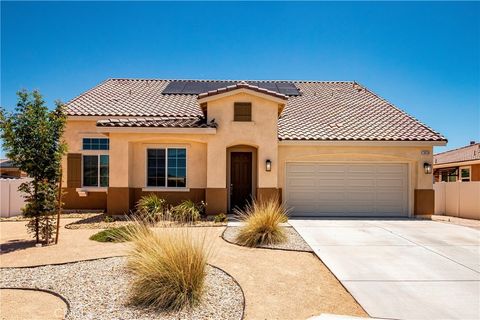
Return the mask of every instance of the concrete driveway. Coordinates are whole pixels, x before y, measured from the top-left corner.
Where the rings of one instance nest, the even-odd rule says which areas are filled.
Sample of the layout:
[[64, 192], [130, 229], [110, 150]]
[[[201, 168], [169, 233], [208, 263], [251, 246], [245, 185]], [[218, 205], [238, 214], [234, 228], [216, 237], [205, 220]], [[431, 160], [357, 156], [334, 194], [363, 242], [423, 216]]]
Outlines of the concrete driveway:
[[421, 220], [337, 220], [315, 219], [291, 219], [290, 223], [309, 244], [319, 257], [372, 317], [398, 319], [480, 319], [480, 230], [446, 223]]

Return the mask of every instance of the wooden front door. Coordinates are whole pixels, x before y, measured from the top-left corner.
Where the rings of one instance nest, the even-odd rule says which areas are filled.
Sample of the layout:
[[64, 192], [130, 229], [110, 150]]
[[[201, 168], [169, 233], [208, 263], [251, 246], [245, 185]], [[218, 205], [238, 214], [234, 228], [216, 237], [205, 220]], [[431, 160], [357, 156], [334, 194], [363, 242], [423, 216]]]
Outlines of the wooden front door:
[[243, 209], [246, 203], [251, 200], [252, 194], [252, 152], [232, 152], [231, 155], [230, 192], [230, 208], [233, 209], [236, 207]]

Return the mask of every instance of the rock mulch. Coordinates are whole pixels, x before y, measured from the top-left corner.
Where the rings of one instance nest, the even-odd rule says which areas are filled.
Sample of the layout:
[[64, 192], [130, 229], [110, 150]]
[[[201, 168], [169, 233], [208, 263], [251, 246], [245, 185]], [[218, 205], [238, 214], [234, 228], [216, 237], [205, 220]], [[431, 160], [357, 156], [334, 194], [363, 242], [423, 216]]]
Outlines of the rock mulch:
[[[287, 237], [287, 241], [283, 243], [277, 244], [268, 245], [264, 245], [258, 246], [261, 248], [276, 249], [296, 251], [301, 251], [314, 252], [301, 236], [297, 233], [293, 227], [283, 227], [286, 233]], [[234, 243], [239, 245], [236, 240], [237, 235], [241, 227], [233, 226], [235, 227], [229, 226], [225, 230], [222, 236], [225, 241], [229, 242]]]
[[[65, 212], [61, 214], [60, 218], [61, 220], [66, 219], [76, 219], [80, 218], [81, 219], [85, 218], [85, 219], [100, 215], [102, 215], [98, 212]], [[0, 218], [0, 222], [12, 222], [27, 221], [31, 219], [25, 217], [22, 215], [17, 215], [19, 216], [7, 217], [2, 217]], [[56, 213], [54, 216], [55, 220], [56, 218]]]
[[[96, 214], [96, 215], [87, 217], [83, 219], [76, 221], [65, 226], [65, 228], [70, 229], [102, 229], [115, 228], [127, 225], [131, 223], [131, 218], [124, 215], [110, 216], [103, 214]], [[217, 223], [213, 221], [201, 220], [189, 225], [191, 227], [201, 227], [226, 226], [226, 222]], [[171, 222], [162, 222], [163, 225], [170, 223], [173, 224], [179, 224], [171, 220]]]
[[205, 294], [203, 300], [197, 307], [176, 312], [161, 312], [135, 307], [128, 304], [128, 288], [131, 277], [125, 267], [126, 257], [116, 257], [58, 265], [52, 265], [28, 268], [5, 268], [1, 270], [0, 281], [0, 287], [23, 287], [47, 289], [56, 292], [65, 298], [70, 303], [70, 311], [66, 319], [182, 319], [241, 319], [243, 315], [244, 299], [242, 290], [232, 277], [219, 269], [209, 266], [207, 272]]

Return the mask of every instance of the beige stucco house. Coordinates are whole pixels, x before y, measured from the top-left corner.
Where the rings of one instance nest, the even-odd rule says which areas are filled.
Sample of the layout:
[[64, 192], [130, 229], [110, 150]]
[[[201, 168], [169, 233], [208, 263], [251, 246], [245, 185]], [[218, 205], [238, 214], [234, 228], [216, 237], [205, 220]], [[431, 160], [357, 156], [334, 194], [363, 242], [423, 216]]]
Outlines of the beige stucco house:
[[446, 145], [446, 138], [357, 83], [351, 82], [277, 81], [218, 81], [110, 79], [68, 102], [68, 120], [65, 137], [70, 150], [63, 163], [64, 181], [67, 193], [64, 199], [66, 209], [103, 209], [112, 214], [127, 213], [142, 195], [153, 192], [173, 203], [186, 199], [206, 202], [208, 214], [227, 212], [252, 198], [277, 196], [290, 207], [292, 216], [412, 216], [416, 214], [432, 214], [434, 203], [431, 167], [433, 146]]
[[435, 182], [455, 182], [459, 181], [461, 182], [480, 181], [480, 143], [476, 143], [475, 141], [471, 141], [469, 145], [440, 153], [434, 155], [433, 165]]

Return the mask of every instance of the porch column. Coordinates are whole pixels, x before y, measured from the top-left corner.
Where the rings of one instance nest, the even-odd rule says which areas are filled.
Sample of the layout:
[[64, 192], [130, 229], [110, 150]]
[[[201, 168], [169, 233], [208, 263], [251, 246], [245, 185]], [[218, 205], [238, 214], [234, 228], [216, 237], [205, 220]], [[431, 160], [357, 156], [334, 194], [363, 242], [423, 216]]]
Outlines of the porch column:
[[133, 209], [133, 189], [129, 188], [129, 181], [130, 151], [128, 139], [124, 134], [110, 134], [109, 167], [109, 185], [107, 197], [107, 213], [112, 215], [119, 214], [127, 214], [132, 207]]
[[226, 146], [215, 141], [207, 144], [207, 186], [205, 195], [207, 204], [206, 209], [206, 213], [210, 215], [222, 213], [227, 213], [227, 195], [226, 176], [227, 172], [226, 159]]

